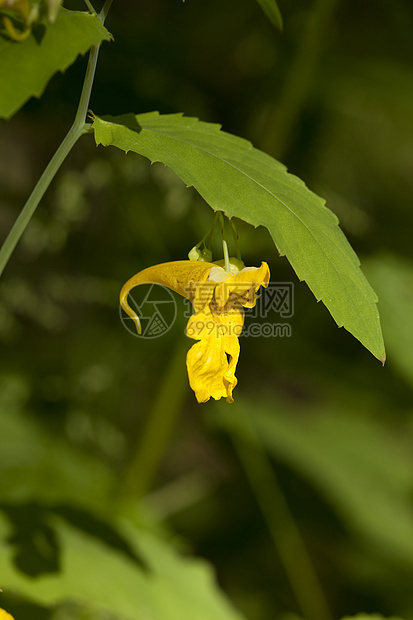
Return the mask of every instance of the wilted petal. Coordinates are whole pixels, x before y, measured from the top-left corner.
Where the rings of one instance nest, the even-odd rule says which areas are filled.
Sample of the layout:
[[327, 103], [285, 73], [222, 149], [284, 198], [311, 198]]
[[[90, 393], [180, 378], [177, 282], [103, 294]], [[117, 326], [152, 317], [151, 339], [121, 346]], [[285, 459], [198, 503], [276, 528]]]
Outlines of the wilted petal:
[[211, 397], [216, 400], [225, 397], [229, 403], [233, 403], [232, 392], [237, 383], [235, 375], [235, 370], [239, 355], [239, 345], [238, 338], [234, 336], [217, 338], [213, 335], [202, 339], [190, 348], [187, 355], [187, 365], [189, 381], [199, 403], [206, 402]]
[[237, 383], [235, 372], [240, 350], [238, 338], [242, 330], [244, 317], [242, 307], [236, 312], [218, 315], [212, 312], [208, 306], [201, 311], [191, 316], [188, 322], [186, 332], [189, 337], [200, 341], [191, 348], [187, 355], [187, 367], [190, 384], [195, 393], [198, 402], [206, 402], [211, 396], [216, 400], [225, 397], [229, 403], [233, 402], [232, 392]]

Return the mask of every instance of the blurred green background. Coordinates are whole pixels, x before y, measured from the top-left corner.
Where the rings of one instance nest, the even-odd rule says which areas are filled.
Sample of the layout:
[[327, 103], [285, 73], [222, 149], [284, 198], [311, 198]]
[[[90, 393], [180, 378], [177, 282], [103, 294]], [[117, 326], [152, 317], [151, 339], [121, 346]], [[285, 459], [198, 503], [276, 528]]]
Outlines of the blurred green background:
[[[95, 148], [92, 136], [83, 137], [68, 158], [39, 207], [4, 274], [0, 286], [0, 512], [8, 524], [21, 524], [26, 560], [14, 556], [15, 569], [31, 576], [34, 593], [43, 572], [53, 572], [53, 540], [36, 546], [35, 526], [45, 506], [73, 522], [77, 513], [98, 537], [98, 521], [113, 522], [122, 516], [162, 534], [188, 552], [212, 563], [220, 587], [248, 620], [303, 617], [324, 620], [364, 612], [413, 618], [413, 249], [411, 240], [413, 219], [413, 5], [409, 0], [279, 1], [286, 28], [277, 33], [254, 0], [143, 0], [135, 3], [115, 0], [106, 23], [116, 41], [102, 46], [90, 108], [98, 115], [148, 111], [177, 112], [222, 124], [223, 129], [246, 138], [281, 161], [327, 201], [361, 260], [362, 268], [377, 293], [388, 357], [384, 368], [346, 332], [338, 327], [276, 250], [267, 232], [237, 222], [245, 264], [269, 263], [273, 281], [295, 283], [291, 338], [242, 338], [234, 405], [211, 402], [198, 406], [186, 380], [185, 353], [192, 343], [185, 336], [184, 302], [177, 298], [178, 319], [166, 336], [152, 341], [132, 337], [119, 320], [118, 295], [124, 282], [143, 267], [184, 257], [212, 224], [213, 211], [165, 167], [114, 149]], [[4, 239], [37, 180], [74, 118], [87, 58], [80, 58], [64, 75], [55, 75], [41, 100], [31, 100], [11, 121], [2, 123], [0, 138], [0, 235]], [[1, 602], [20, 619], [113, 618], [96, 611], [41, 604], [7, 590], [0, 574]], [[92, 570], [105, 571], [103, 561]], [[309, 580], [318, 575], [319, 587]], [[64, 3], [72, 9], [84, 4]]]

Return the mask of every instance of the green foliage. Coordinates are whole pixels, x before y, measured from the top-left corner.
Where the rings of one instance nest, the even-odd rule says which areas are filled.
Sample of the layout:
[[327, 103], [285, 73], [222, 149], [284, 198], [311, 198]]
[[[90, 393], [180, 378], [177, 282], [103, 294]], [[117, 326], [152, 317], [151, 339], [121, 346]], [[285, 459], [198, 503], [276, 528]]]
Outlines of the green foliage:
[[[144, 529], [124, 521], [116, 526], [112, 526], [89, 514], [63, 507], [48, 510], [38, 505], [0, 506], [0, 536], [2, 547], [0, 558], [0, 570], [3, 588], [16, 591], [35, 602], [49, 606], [69, 600], [84, 604], [96, 614], [100, 611], [111, 612], [114, 616], [132, 620], [145, 620], [150, 617], [159, 620], [180, 620], [184, 617], [196, 620], [242, 620], [242, 616], [233, 609], [216, 587], [211, 569], [206, 563], [178, 555], [171, 546]], [[36, 584], [33, 588], [33, 576], [36, 576]]]
[[263, 225], [267, 227], [281, 255], [286, 255], [300, 279], [306, 281], [317, 299], [323, 301], [339, 326], [343, 326], [380, 360], [384, 361], [385, 354], [376, 302], [376, 296], [359, 268], [359, 261], [338, 226], [338, 220], [324, 205], [324, 201], [309, 190], [302, 181], [287, 172], [284, 166], [243, 139], [221, 131], [219, 127], [179, 115], [162, 115], [151, 113], [134, 116], [95, 118], [93, 125], [97, 144], [113, 145], [127, 152], [133, 151], [147, 157], [153, 162], [159, 161], [169, 166], [189, 186], [194, 186], [214, 210], [222, 210], [229, 217], [235, 216], [255, 226]]
[[[145, 620], [149, 615], [157, 620], [179, 620], [182, 616], [199, 620], [240, 620], [245, 617], [236, 611], [217, 587], [211, 567], [206, 563], [178, 553], [171, 542], [116, 516], [118, 508], [113, 498], [118, 482], [112, 469], [95, 454], [75, 447], [49, 430], [27, 411], [28, 387], [17, 375], [5, 375], [0, 380], [0, 522], [0, 569], [2, 588], [8, 595], [15, 593], [38, 606], [54, 607], [71, 602], [87, 610], [93, 620], [110, 613], [115, 618]], [[16, 620], [26, 620], [26, 616], [15, 613]]]
[[69, 67], [80, 54], [84, 54], [90, 47], [111, 39], [110, 35], [96, 15], [91, 15], [87, 13], [70, 11], [61, 9], [57, 18], [53, 24], [39, 25], [34, 28], [30, 36], [24, 41], [19, 43], [0, 37], [0, 118], [11, 118], [31, 96], [40, 97], [52, 76], [58, 71], [63, 71]]
[[[375, 20], [356, 3], [342, 3], [334, 16], [335, 0], [321, 0], [303, 9], [302, 3], [282, 3], [287, 32], [279, 37], [263, 20], [258, 3], [247, 0], [185, 2], [115, 3], [109, 17], [117, 43], [101, 57], [92, 107], [100, 114], [119, 114], [135, 105], [141, 110], [185, 110], [188, 115], [220, 121], [233, 135], [218, 131], [217, 126], [178, 116], [131, 115], [132, 127], [94, 121], [151, 159], [161, 159], [221, 209], [238, 216], [239, 243], [246, 265], [269, 257], [273, 281], [291, 281], [291, 271], [286, 261], [270, 260], [275, 248], [266, 230], [243, 223], [270, 225], [275, 244], [316, 280], [328, 303], [345, 307], [363, 335], [382, 355], [374, 296], [358, 269], [358, 262], [323, 202], [280, 165], [235, 135], [249, 136], [254, 144], [276, 155], [284, 144], [282, 159], [329, 203], [362, 260], [363, 271], [377, 293], [389, 359], [384, 369], [332, 323], [304, 286], [295, 286], [291, 338], [242, 338], [235, 404], [197, 406], [189, 389], [185, 367], [184, 304], [178, 299], [177, 322], [166, 336], [149, 342], [132, 337], [119, 322], [117, 295], [126, 277], [151, 264], [182, 258], [210, 227], [213, 216], [201, 197], [169, 169], [113, 149], [98, 149], [84, 136], [51, 185], [56, 169], [85, 131], [94, 66], [90, 60], [75, 133], [36, 197], [43, 203], [32, 219], [9, 266], [0, 288], [0, 603], [18, 620], [132, 620], [231, 619], [380, 620], [412, 617], [413, 544], [412, 475], [413, 301], [411, 131], [413, 76], [410, 64], [412, 16], [405, 1], [375, 6]], [[67, 93], [81, 91], [76, 68], [50, 86], [40, 105], [29, 106], [2, 127], [0, 181], [1, 206], [0, 235], [8, 238], [10, 227], [69, 119]], [[97, 42], [108, 36], [96, 18], [82, 14], [82, 24], [93, 24]], [[331, 297], [341, 288], [341, 303], [326, 295], [323, 269], [332, 273]], [[43, 32], [35, 26], [36, 50], [46, 44], [51, 27]], [[75, 59], [78, 35], [60, 39]], [[350, 287], [340, 287], [341, 250]], [[0, 73], [17, 82], [18, 67], [12, 72], [1, 60]], [[23, 53], [26, 43], [9, 42], [8, 53]], [[295, 204], [291, 222], [278, 199]], [[369, 328], [355, 315], [370, 306]], [[316, 584], [327, 605], [317, 607]], [[82, 3], [66, 1], [67, 8], [80, 9]], [[259, 3], [274, 12], [275, 3]], [[240, 437], [246, 453], [237, 450]]]

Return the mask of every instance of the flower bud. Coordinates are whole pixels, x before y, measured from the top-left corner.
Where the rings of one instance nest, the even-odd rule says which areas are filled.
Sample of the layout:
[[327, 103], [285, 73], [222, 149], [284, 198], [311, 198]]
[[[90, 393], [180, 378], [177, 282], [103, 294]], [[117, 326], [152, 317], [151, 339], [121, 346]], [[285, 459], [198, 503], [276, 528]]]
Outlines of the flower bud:
[[194, 246], [188, 254], [189, 261], [190, 260], [206, 262], [211, 262], [212, 260], [212, 253], [209, 249], [205, 248], [202, 251], [199, 247], [195, 246]]

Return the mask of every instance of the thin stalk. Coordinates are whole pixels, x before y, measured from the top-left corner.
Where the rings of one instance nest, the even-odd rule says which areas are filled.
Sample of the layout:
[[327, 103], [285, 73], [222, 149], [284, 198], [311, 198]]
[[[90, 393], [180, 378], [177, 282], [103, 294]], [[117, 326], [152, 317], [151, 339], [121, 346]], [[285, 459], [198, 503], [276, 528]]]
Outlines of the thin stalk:
[[246, 412], [237, 411], [237, 415], [244, 415], [245, 426], [252, 441], [233, 435], [234, 444], [245, 472], [267, 525], [271, 537], [290, 583], [303, 617], [307, 620], [331, 620], [332, 616], [323, 591], [300, 532], [280, 487], [268, 456], [261, 442], [256, 428], [250, 415]]
[[172, 356], [166, 369], [162, 382], [156, 389], [156, 396], [152, 409], [148, 412], [146, 425], [139, 439], [139, 446], [132, 459], [124, 476], [122, 485], [119, 491], [121, 502], [125, 505], [136, 504], [150, 489], [164, 456], [178, 420], [187, 391], [187, 378], [184, 369], [185, 365], [184, 356], [187, 345], [180, 344]]
[[103, 25], [103, 23], [104, 23], [110, 8], [113, 2], [113, 0], [106, 0], [104, 5], [98, 16]]
[[203, 240], [205, 245], [208, 249], [212, 250], [213, 243], [214, 239], [216, 224], [218, 220], [219, 216], [218, 212], [216, 212], [214, 216], [213, 222], [209, 230], [205, 236]]
[[[4, 270], [9, 259], [32, 217], [37, 207], [65, 159], [79, 138], [90, 130], [90, 126], [85, 121], [90, 99], [100, 46], [100, 45], [91, 48], [82, 90], [77, 111], [73, 124], [47, 166], [33, 190], [12, 228], [2, 246], [0, 250], [0, 277]], [[113, 0], [107, 0], [100, 14], [99, 18], [103, 23]]]
[[227, 243], [225, 239], [222, 239], [223, 252], [224, 256], [225, 266], [225, 271], [230, 272], [231, 268], [230, 265], [230, 261], [228, 247]]
[[219, 218], [221, 226], [222, 245], [224, 258], [225, 267], [225, 271], [230, 272], [230, 261], [227, 240], [226, 242], [225, 235], [225, 222], [222, 213], [219, 213]]
[[91, 0], [84, 0], [87, 7], [88, 8], [90, 13], [92, 14], [96, 14], [96, 12], [93, 6], [90, 1]]
[[79, 138], [86, 131], [72, 126], [68, 133], [55, 153], [36, 185], [8, 235], [0, 250], [0, 275], [1, 275], [10, 257], [34, 213], [39, 203], [54, 177], [63, 162]]
[[241, 254], [239, 246], [239, 240], [238, 233], [235, 226], [234, 222], [232, 220], [229, 220], [234, 241], [234, 243], [236, 251], [236, 255], [237, 259], [242, 260], [241, 258]]

